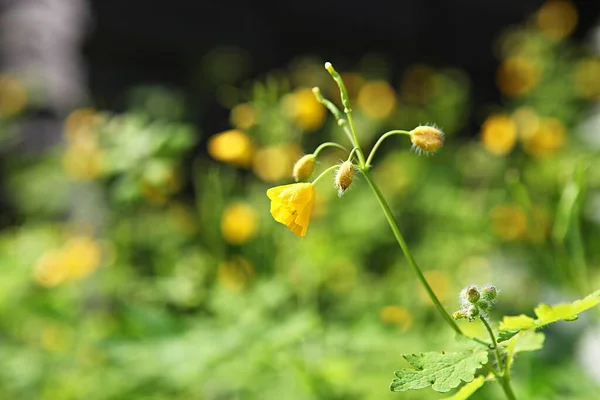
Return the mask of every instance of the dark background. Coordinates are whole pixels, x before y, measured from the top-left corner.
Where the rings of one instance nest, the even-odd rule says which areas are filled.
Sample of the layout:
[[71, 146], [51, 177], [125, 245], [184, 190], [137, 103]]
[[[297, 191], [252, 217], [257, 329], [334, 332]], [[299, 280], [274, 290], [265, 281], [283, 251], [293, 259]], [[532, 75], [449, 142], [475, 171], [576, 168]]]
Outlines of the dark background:
[[[388, 61], [392, 74], [400, 73], [407, 65], [423, 62], [436, 66], [452, 66], [466, 70], [473, 83], [473, 99], [476, 104], [484, 104], [501, 100], [494, 82], [497, 61], [493, 54], [493, 41], [508, 26], [526, 21], [540, 6], [542, 1], [461, 0], [355, 1], [332, 0], [328, 1], [307, 0], [302, 2], [266, 1], [230, 1], [212, 2], [192, 0], [153, 1], [143, 0], [93, 0], [91, 4], [93, 21], [84, 50], [89, 70], [89, 83], [93, 98], [99, 107], [120, 111], [126, 107], [125, 89], [143, 83], [161, 83], [184, 91], [189, 101], [199, 105], [188, 116], [197, 120], [202, 131], [213, 132], [227, 128], [227, 112], [215, 100], [214, 87], [198, 78], [201, 61], [206, 54], [216, 47], [233, 46], [247, 50], [250, 60], [250, 66], [246, 79], [254, 79], [275, 68], [283, 68], [296, 57], [308, 54], [332, 61], [339, 69], [353, 68], [365, 54], [376, 53]], [[600, 1], [574, 1], [580, 17], [574, 37], [584, 37], [597, 21], [600, 10]]]

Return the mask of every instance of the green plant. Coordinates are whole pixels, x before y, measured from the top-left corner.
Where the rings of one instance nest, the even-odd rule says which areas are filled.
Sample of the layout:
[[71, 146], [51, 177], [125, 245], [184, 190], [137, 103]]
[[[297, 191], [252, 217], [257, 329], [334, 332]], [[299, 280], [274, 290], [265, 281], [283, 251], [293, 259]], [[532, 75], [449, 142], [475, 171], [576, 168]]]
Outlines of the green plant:
[[[267, 195], [271, 200], [271, 213], [275, 220], [287, 226], [298, 236], [304, 236], [307, 232], [315, 194], [314, 185], [330, 172], [337, 169], [334, 185], [341, 197], [353, 182], [355, 170], [359, 172], [371, 188], [406, 259], [441, 316], [458, 337], [470, 339], [472, 345], [455, 352], [431, 352], [416, 354], [403, 354], [404, 359], [414, 368], [399, 369], [390, 387], [392, 391], [416, 390], [431, 386], [437, 392], [447, 392], [466, 383], [453, 398], [466, 399], [487, 381], [497, 380], [508, 399], [517, 399], [511, 387], [510, 371], [516, 353], [541, 349], [545, 336], [535, 330], [558, 320], [575, 320], [579, 313], [600, 303], [600, 290], [583, 299], [570, 304], [563, 304], [555, 306], [541, 305], [536, 308], [537, 320], [526, 316], [505, 317], [495, 333], [488, 315], [497, 299], [498, 293], [495, 287], [491, 285], [480, 288], [470, 285], [461, 292], [462, 309], [450, 315], [445, 309], [429, 284], [410, 251], [390, 208], [380, 189], [371, 176], [372, 161], [383, 141], [394, 135], [408, 135], [416, 152], [430, 154], [443, 147], [444, 133], [436, 126], [420, 126], [410, 131], [394, 130], [384, 133], [377, 141], [367, 157], [360, 145], [347, 89], [340, 75], [329, 62], [324, 67], [339, 86], [343, 108], [343, 114], [335, 104], [323, 97], [318, 87], [313, 88], [316, 98], [333, 114], [352, 145], [345, 162], [329, 167], [311, 182], [302, 182], [268, 189]], [[331, 146], [347, 151], [339, 143], [329, 142], [319, 146], [315, 152], [301, 158], [293, 169], [296, 181], [310, 179], [318, 154], [325, 148]], [[486, 327], [491, 343], [466, 335], [456, 323], [458, 319], [478, 320]]]

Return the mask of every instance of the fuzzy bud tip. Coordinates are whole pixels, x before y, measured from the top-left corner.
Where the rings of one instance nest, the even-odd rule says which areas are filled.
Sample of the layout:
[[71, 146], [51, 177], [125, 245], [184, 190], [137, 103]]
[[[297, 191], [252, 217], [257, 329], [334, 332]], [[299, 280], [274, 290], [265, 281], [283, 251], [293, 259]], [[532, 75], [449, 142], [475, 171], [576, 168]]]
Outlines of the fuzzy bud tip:
[[338, 195], [341, 197], [350, 186], [352, 184], [354, 175], [354, 166], [350, 161], [346, 161], [341, 164], [336, 173], [334, 182], [334, 186], [338, 191]]
[[491, 301], [495, 300], [497, 296], [497, 289], [492, 285], [486, 285], [483, 289], [482, 287], [481, 293], [482, 297], [486, 300]]
[[410, 139], [413, 145], [413, 150], [419, 154], [423, 153], [427, 154], [431, 154], [442, 148], [444, 141], [444, 133], [436, 127], [424, 125], [417, 127], [410, 132]]

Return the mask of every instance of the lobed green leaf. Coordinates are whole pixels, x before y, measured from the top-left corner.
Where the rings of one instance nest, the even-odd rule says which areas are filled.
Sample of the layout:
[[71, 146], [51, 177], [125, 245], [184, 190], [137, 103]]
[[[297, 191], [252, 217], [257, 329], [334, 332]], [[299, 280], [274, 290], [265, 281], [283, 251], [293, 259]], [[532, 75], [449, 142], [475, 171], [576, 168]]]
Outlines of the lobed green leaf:
[[474, 351], [468, 351], [447, 353], [443, 352], [432, 352], [416, 354], [406, 354], [402, 356], [415, 368], [413, 369], [402, 369], [395, 372], [397, 378], [393, 380], [390, 387], [391, 391], [401, 391], [421, 389], [431, 386], [433, 390], [440, 392], [446, 392], [458, 386], [462, 381], [466, 382], [470, 382], [474, 379], [475, 373], [480, 367], [488, 361], [488, 355], [487, 350], [478, 350]]

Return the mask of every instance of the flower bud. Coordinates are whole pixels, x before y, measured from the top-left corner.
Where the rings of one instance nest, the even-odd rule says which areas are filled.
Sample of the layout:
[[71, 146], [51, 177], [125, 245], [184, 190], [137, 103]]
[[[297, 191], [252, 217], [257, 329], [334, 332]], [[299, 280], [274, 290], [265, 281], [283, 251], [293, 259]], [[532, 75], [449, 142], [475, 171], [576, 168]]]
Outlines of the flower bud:
[[487, 285], [481, 290], [481, 294], [484, 300], [492, 301], [496, 299], [497, 295], [497, 291], [494, 285]]
[[457, 320], [468, 318], [467, 312], [463, 311], [465, 310], [460, 310], [451, 314], [452, 319]]
[[469, 303], [474, 304], [480, 299], [480, 294], [476, 286], [468, 286], [465, 292], [466, 299], [467, 299]]
[[475, 318], [479, 316], [479, 309], [474, 305], [470, 305], [466, 312], [469, 321], [473, 321]]
[[354, 166], [350, 161], [346, 161], [341, 164], [336, 173], [334, 182], [334, 186], [338, 191], [338, 195], [341, 197], [352, 183], [354, 175]]
[[307, 154], [300, 158], [295, 164], [293, 168], [293, 176], [296, 182], [300, 181], [304, 181], [310, 178], [314, 170], [316, 161], [314, 154]]
[[431, 126], [424, 125], [417, 127], [410, 132], [410, 138], [413, 145], [413, 149], [419, 154], [423, 153], [430, 154], [436, 151], [442, 147], [444, 142], [444, 133], [438, 128]]
[[490, 301], [484, 299], [480, 299], [477, 303], [476, 305], [480, 308], [480, 310], [484, 312], [488, 312], [492, 307], [492, 305]]

